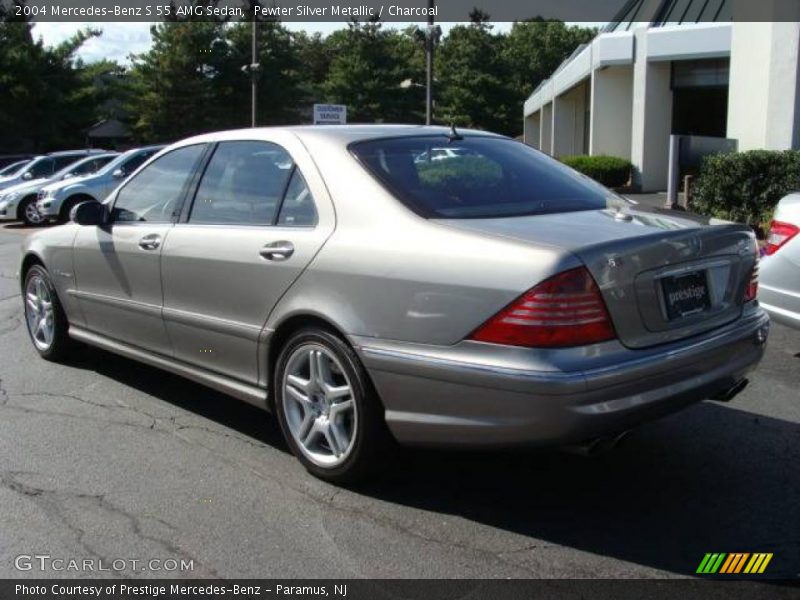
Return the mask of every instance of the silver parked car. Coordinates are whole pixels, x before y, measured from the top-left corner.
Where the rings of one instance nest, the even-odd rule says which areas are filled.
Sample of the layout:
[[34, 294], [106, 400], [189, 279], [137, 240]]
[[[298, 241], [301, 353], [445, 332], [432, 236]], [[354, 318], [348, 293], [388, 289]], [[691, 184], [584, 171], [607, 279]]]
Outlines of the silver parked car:
[[[141, 167], [102, 203], [83, 203], [73, 209], [73, 223], [28, 237], [20, 269], [27, 326], [36, 350], [48, 360], [63, 357], [69, 340], [79, 340], [179, 374], [275, 412], [291, 449], [312, 473], [332, 481], [350, 480], [381, 464], [383, 452], [395, 440], [403, 444], [473, 447], [578, 444], [619, 434], [631, 427], [709, 397], [731, 399], [763, 355], [769, 320], [755, 298], [756, 239], [748, 228], [734, 224], [711, 226], [691, 217], [634, 209], [626, 200], [522, 143], [487, 133], [412, 126], [325, 126], [243, 130], [203, 135], [170, 146]], [[421, 154], [447, 145], [460, 150], [448, 160], [417, 162]]]
[[768, 237], [764, 256], [760, 265], [760, 286], [759, 297], [764, 307], [774, 320], [794, 328], [800, 329], [800, 234], [800, 193], [794, 193], [785, 197], [778, 203]]
[[42, 187], [39, 191], [36, 207], [38, 211], [45, 219], [65, 222], [71, 210], [76, 204], [86, 201], [101, 201], [126, 177], [134, 171], [144, 162], [165, 146], [151, 146], [129, 150], [115, 158], [92, 176], [62, 181], [57, 181]]
[[12, 163], [5, 166], [0, 169], [0, 178], [3, 178], [12, 176], [16, 173], [21, 171], [24, 166], [29, 163], [31, 159], [24, 159]]
[[116, 157], [118, 153], [107, 153], [105, 154], [95, 154], [82, 158], [70, 163], [59, 171], [47, 178], [38, 178], [15, 185], [0, 191], [0, 221], [6, 220], [11, 221], [20, 220], [29, 226], [41, 225], [45, 220], [44, 216], [38, 211], [36, 202], [37, 196], [44, 187], [53, 184], [57, 184], [67, 181], [77, 181], [94, 173]]
[[48, 178], [66, 166], [86, 156], [106, 152], [102, 150], [89, 149], [91, 150], [74, 150], [54, 152], [34, 157], [19, 169], [7, 175], [0, 177], [0, 190], [22, 183], [38, 179]]

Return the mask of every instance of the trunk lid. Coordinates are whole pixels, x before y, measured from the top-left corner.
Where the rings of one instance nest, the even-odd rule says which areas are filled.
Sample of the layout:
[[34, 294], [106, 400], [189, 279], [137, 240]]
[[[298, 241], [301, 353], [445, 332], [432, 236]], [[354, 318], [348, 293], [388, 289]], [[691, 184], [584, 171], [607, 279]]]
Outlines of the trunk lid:
[[746, 226], [734, 224], [709, 225], [708, 219], [688, 214], [675, 215], [673, 211], [637, 208], [620, 212], [614, 209], [495, 219], [457, 219], [437, 220], [443, 224], [487, 235], [507, 237], [528, 243], [560, 248], [578, 257], [587, 267], [599, 286], [620, 341], [629, 348], [642, 348], [676, 340], [705, 332], [735, 320], [741, 314], [744, 291], [756, 259], [755, 235]]

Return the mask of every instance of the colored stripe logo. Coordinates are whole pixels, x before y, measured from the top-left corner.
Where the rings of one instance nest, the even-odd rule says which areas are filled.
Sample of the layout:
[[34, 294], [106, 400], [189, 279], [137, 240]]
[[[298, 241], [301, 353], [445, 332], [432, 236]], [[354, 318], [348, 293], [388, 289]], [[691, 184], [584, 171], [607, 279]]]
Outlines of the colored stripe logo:
[[773, 553], [706, 553], [696, 571], [699, 574], [761, 574], [765, 572], [767, 566], [773, 557]]

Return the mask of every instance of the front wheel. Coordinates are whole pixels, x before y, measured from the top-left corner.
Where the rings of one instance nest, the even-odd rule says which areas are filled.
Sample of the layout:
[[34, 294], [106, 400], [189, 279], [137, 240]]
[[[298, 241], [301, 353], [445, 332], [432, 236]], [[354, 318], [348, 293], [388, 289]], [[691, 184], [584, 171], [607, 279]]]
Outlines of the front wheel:
[[47, 270], [39, 265], [34, 265], [27, 272], [24, 285], [24, 306], [25, 318], [28, 332], [35, 348], [42, 357], [48, 360], [56, 361], [62, 358], [66, 354], [69, 343], [68, 333], [68, 322]]
[[387, 456], [392, 442], [384, 421], [382, 406], [360, 361], [350, 346], [340, 338], [327, 330], [316, 328], [306, 328], [292, 335], [283, 348], [278, 358], [274, 377], [275, 409], [285, 437], [293, 453], [311, 473], [324, 480], [340, 483], [355, 481], [374, 471]]
[[22, 200], [20, 207], [21, 218], [25, 225], [34, 227], [42, 225], [44, 223], [45, 219], [38, 210], [36, 203], [36, 197], [30, 196]]

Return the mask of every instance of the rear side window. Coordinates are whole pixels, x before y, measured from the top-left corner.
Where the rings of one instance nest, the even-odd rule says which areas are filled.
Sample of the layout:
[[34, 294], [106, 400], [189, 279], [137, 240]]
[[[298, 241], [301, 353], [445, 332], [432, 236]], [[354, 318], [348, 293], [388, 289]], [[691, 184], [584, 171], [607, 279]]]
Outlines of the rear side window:
[[196, 194], [189, 219], [190, 223], [211, 224], [268, 225], [272, 223], [294, 167], [291, 156], [280, 146], [268, 142], [254, 141], [233, 141], [219, 143], [206, 169]]
[[623, 199], [600, 185], [522, 143], [502, 138], [470, 136], [451, 140], [445, 136], [420, 136], [366, 141], [351, 145], [351, 151], [367, 169], [391, 192], [418, 214], [430, 218], [493, 218], [601, 209], [625, 203]]
[[295, 168], [289, 183], [280, 211], [277, 224], [283, 226], [311, 227], [317, 224], [317, 215], [314, 202], [306, 182], [299, 169]]

